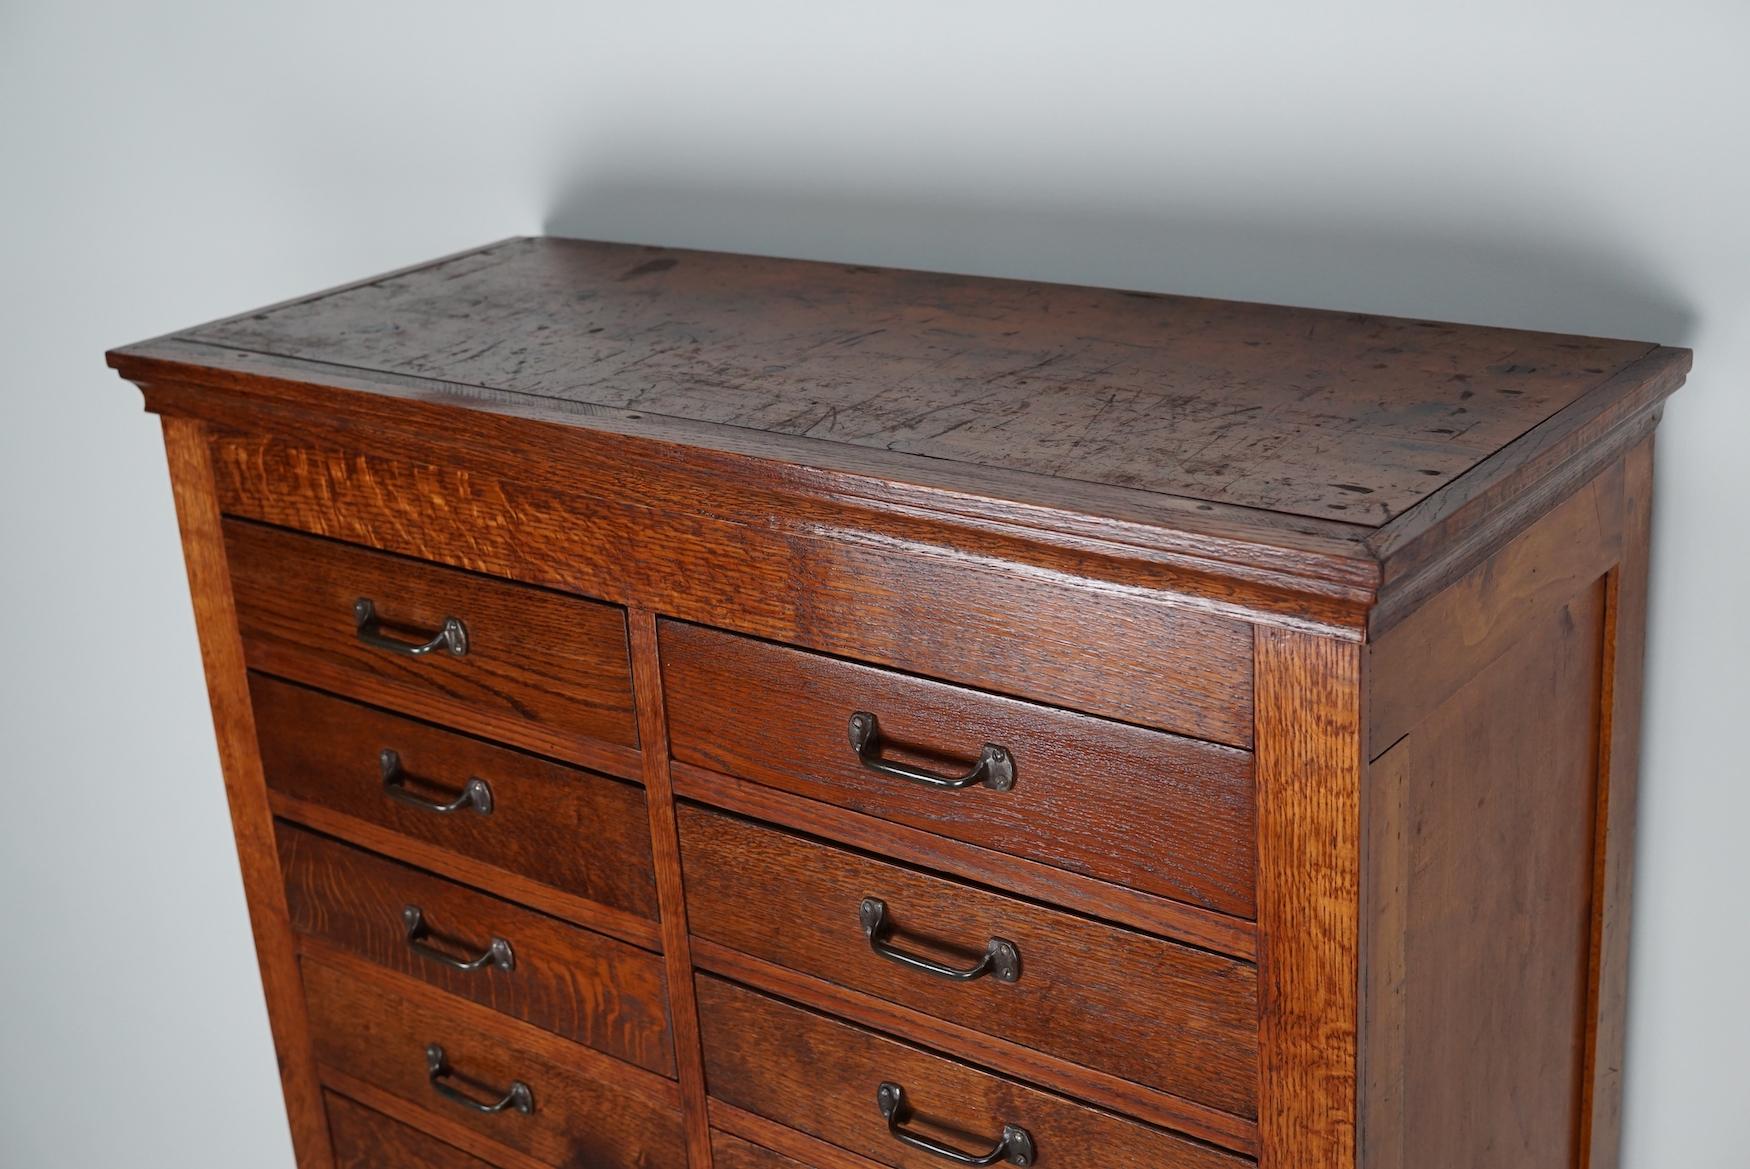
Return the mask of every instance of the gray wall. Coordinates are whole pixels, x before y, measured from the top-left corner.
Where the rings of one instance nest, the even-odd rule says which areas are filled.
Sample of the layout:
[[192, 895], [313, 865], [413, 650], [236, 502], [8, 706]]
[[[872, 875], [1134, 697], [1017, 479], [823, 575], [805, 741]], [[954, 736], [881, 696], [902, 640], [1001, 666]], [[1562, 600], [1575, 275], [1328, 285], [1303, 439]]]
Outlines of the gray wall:
[[1697, 367], [1662, 428], [1627, 1133], [1629, 1169], [1743, 1167], [1750, 1143], [1745, 1066], [1750, 774], [1740, 742], [1746, 720], [1750, 335], [1750, 7], [1728, 0], [1524, 3], [894, 3], [19, 3], [0, 3], [0, 278], [4, 298], [0, 710], [0, 938], [0, 1164], [18, 1169], [285, 1166], [290, 1157], [218, 775], [158, 435], [133, 392], [101, 367], [104, 347], [513, 233], [560, 233], [1082, 282], [1644, 338], [1696, 347]]

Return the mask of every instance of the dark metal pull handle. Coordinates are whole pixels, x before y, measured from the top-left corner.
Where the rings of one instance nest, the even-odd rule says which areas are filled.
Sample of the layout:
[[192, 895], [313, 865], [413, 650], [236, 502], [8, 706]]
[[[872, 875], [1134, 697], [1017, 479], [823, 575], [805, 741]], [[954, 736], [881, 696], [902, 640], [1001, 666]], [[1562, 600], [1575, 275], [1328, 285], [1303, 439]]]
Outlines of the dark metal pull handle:
[[878, 721], [873, 713], [859, 710], [850, 716], [848, 731], [850, 744], [864, 767], [882, 774], [943, 789], [960, 789], [982, 784], [999, 791], [1011, 790], [1015, 780], [1015, 764], [1011, 753], [1003, 746], [987, 743], [982, 748], [978, 762], [968, 771], [958, 776], [946, 776], [880, 758], [881, 739]]
[[514, 970], [514, 955], [509, 942], [501, 937], [494, 936], [484, 951], [472, 959], [458, 958], [429, 944], [427, 940], [435, 936], [424, 918], [422, 909], [415, 905], [407, 905], [402, 912], [407, 946], [416, 953], [429, 960], [460, 971], [475, 971], [493, 967], [507, 971]]
[[467, 780], [460, 795], [448, 803], [428, 800], [409, 791], [398, 752], [389, 748], [383, 748], [379, 755], [382, 789], [386, 795], [403, 803], [437, 814], [451, 814], [470, 807], [479, 815], [488, 815], [493, 811], [494, 803], [491, 789], [484, 779], [473, 777]]
[[859, 918], [871, 949], [883, 958], [952, 981], [968, 982], [989, 975], [1000, 981], [1012, 983], [1018, 980], [1020, 969], [1020, 957], [1017, 947], [1010, 941], [994, 937], [988, 940], [984, 956], [976, 965], [964, 968], [951, 967], [900, 949], [890, 943], [891, 925], [887, 918], [887, 905], [879, 898], [867, 897], [861, 901]]
[[991, 1150], [982, 1154], [969, 1153], [905, 1129], [900, 1126], [911, 1114], [902, 1085], [885, 1081], [879, 1086], [877, 1097], [878, 1106], [886, 1121], [889, 1134], [901, 1143], [959, 1165], [976, 1166], [991, 1166], [1006, 1161], [1017, 1166], [1031, 1166], [1035, 1158], [1035, 1149], [1032, 1137], [1024, 1128], [1011, 1124], [1004, 1124], [999, 1138]]
[[373, 647], [409, 656], [422, 656], [443, 648], [456, 657], [464, 656], [468, 649], [467, 631], [461, 620], [453, 616], [445, 618], [439, 631], [423, 642], [402, 640], [384, 634], [372, 600], [360, 597], [353, 604], [358, 641]]
[[532, 1113], [534, 1106], [531, 1089], [522, 1080], [514, 1080], [507, 1091], [495, 1102], [482, 1101], [471, 1096], [446, 1081], [455, 1074], [449, 1066], [444, 1050], [439, 1044], [428, 1044], [425, 1052], [429, 1085], [438, 1093], [448, 1099], [481, 1113], [492, 1114], [512, 1110], [525, 1115]]

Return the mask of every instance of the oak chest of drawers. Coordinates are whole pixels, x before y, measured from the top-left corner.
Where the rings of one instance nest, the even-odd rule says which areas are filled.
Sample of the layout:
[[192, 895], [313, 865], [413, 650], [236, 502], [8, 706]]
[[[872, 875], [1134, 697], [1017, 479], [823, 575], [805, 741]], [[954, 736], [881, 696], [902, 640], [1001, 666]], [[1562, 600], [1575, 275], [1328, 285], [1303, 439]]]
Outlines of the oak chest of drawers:
[[925, 1169], [951, 1163], [1069, 1169], [1608, 1168], [1616, 1158], [1653, 428], [1690, 355], [1647, 344], [1118, 292], [563, 240], [518, 239], [112, 352], [162, 418], [236, 835], [299, 1164], [309, 1169], [583, 1166], [673, 1169]]

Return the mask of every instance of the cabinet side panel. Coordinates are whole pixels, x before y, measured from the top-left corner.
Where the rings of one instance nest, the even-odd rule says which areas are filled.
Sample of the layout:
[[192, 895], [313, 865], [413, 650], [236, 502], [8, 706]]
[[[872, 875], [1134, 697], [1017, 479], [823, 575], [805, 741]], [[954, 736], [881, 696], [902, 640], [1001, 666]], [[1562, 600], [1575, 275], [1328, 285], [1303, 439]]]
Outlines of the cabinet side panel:
[[1617, 560], [1623, 545], [1626, 471], [1621, 463], [1601, 475], [1369, 649], [1370, 708], [1393, 719], [1393, 741], [1370, 763], [1365, 790], [1366, 848], [1363, 871], [1362, 1164], [1369, 1169], [1574, 1169], [1587, 1163], [1601, 884], [1605, 852], [1610, 697], [1619, 596]]
[[333, 1155], [311, 1048], [306, 1011], [258, 747], [240, 636], [238, 631], [214, 481], [204, 428], [199, 422], [166, 417], [163, 429], [222, 769], [296, 1158], [301, 1169], [332, 1169]]
[[1621, 561], [1608, 580], [1607, 609], [1602, 779], [1596, 848], [1591, 1027], [1582, 1118], [1582, 1164], [1585, 1169], [1615, 1169], [1619, 1164], [1631, 906], [1641, 727], [1643, 668], [1653, 475], [1653, 443], [1650, 437], [1625, 458]]

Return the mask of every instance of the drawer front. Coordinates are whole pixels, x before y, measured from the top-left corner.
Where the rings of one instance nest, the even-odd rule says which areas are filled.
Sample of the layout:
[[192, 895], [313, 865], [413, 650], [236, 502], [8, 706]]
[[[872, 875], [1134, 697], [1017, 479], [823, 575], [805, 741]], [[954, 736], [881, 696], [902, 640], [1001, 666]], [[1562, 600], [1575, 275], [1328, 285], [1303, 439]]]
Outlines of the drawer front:
[[[399, 992], [308, 957], [302, 964], [315, 1056], [324, 1069], [353, 1078], [552, 1165], [620, 1165], [672, 1169], [685, 1160], [677, 1091], [671, 1083], [589, 1050], [554, 1038], [537, 1049], [500, 1017], [470, 1003], [410, 982]], [[513, 1103], [494, 1113], [482, 1112], [444, 1094], [447, 1089], [488, 1105], [515, 1098], [518, 1083], [526, 1089], [527, 1112]], [[434, 1074], [432, 1045], [442, 1052]]]
[[[1250, 753], [1014, 700], [695, 626], [665, 621], [660, 630], [672, 753], [678, 760], [1064, 869], [1239, 916], [1254, 915], [1255, 819]], [[953, 777], [998, 770], [982, 760], [987, 744], [1006, 749], [1013, 784], [1002, 790], [986, 781], [947, 791], [879, 770], [896, 764]], [[858, 711], [874, 715], [874, 729], [861, 754], [851, 746], [850, 723]]]
[[[250, 666], [571, 760], [622, 771], [637, 742], [624, 614], [616, 607], [239, 521], [226, 521], [225, 537], [241, 632]], [[429, 643], [454, 619], [463, 634], [417, 656], [387, 646]], [[358, 601], [370, 600], [375, 617], [361, 629]], [[458, 656], [448, 648], [464, 641], [466, 651]]]
[[335, 1157], [335, 1169], [493, 1169], [490, 1164], [426, 1134], [343, 1097], [330, 1093], [325, 1096], [326, 1111]]
[[226, 513], [653, 610], [913, 672], [1237, 746], [1253, 741], [1253, 628], [1185, 604], [1183, 593], [1201, 594], [1208, 581], [1181, 577], [1157, 562], [1128, 563], [1021, 540], [1024, 526], [1005, 534], [841, 499], [830, 503], [752, 482], [773, 465], [714, 459], [692, 468], [653, 450], [629, 466], [618, 438], [576, 431], [568, 440], [602, 447], [570, 459], [563, 476], [531, 463], [525, 439], [499, 449], [473, 441], [447, 454], [431, 448], [429, 432], [410, 436], [431, 461], [409, 461], [405, 443], [356, 424], [325, 433], [307, 432], [308, 420], [265, 416], [252, 407], [243, 423], [252, 433], [216, 433], [212, 446], [219, 497]]
[[887, 1165], [911, 1169], [941, 1169], [941, 1156], [910, 1147], [891, 1131], [877, 1098], [883, 1083], [903, 1088], [903, 1105], [895, 1118], [902, 1131], [917, 1133], [969, 1152], [988, 1153], [1008, 1125], [1022, 1128], [1033, 1145], [1036, 1169], [1242, 1169], [1248, 1162], [1179, 1137], [1003, 1078], [706, 975], [697, 977], [708, 1090], [718, 1099]]
[[660, 959], [647, 951], [519, 907], [431, 875], [281, 822], [277, 836], [293, 928], [380, 964], [666, 1076], [675, 1071]]
[[[250, 683], [264, 770], [272, 791], [517, 874], [581, 899], [654, 920], [657, 908], [645, 795], [640, 787], [528, 756], [255, 674]], [[466, 796], [474, 779], [484, 782], [491, 809], [482, 815], [479, 800], [446, 813], [396, 797], [395, 792], [442, 807]], [[382, 752], [395, 752], [386, 782]]]
[[714, 1130], [711, 1134], [711, 1145], [713, 1169], [812, 1169], [812, 1167], [786, 1156], [726, 1133]]
[[[678, 812], [690, 926], [694, 935], [797, 971], [1238, 1115], [1254, 1117], [1258, 1070], [1256, 971], [1251, 966], [810, 841], [805, 838], [688, 805]], [[874, 953], [869, 932], [880, 947], [961, 971], [984, 968], [986, 974], [959, 982]], [[882, 904], [878, 915], [864, 913], [870, 898]], [[993, 957], [993, 939], [1010, 945]]]

